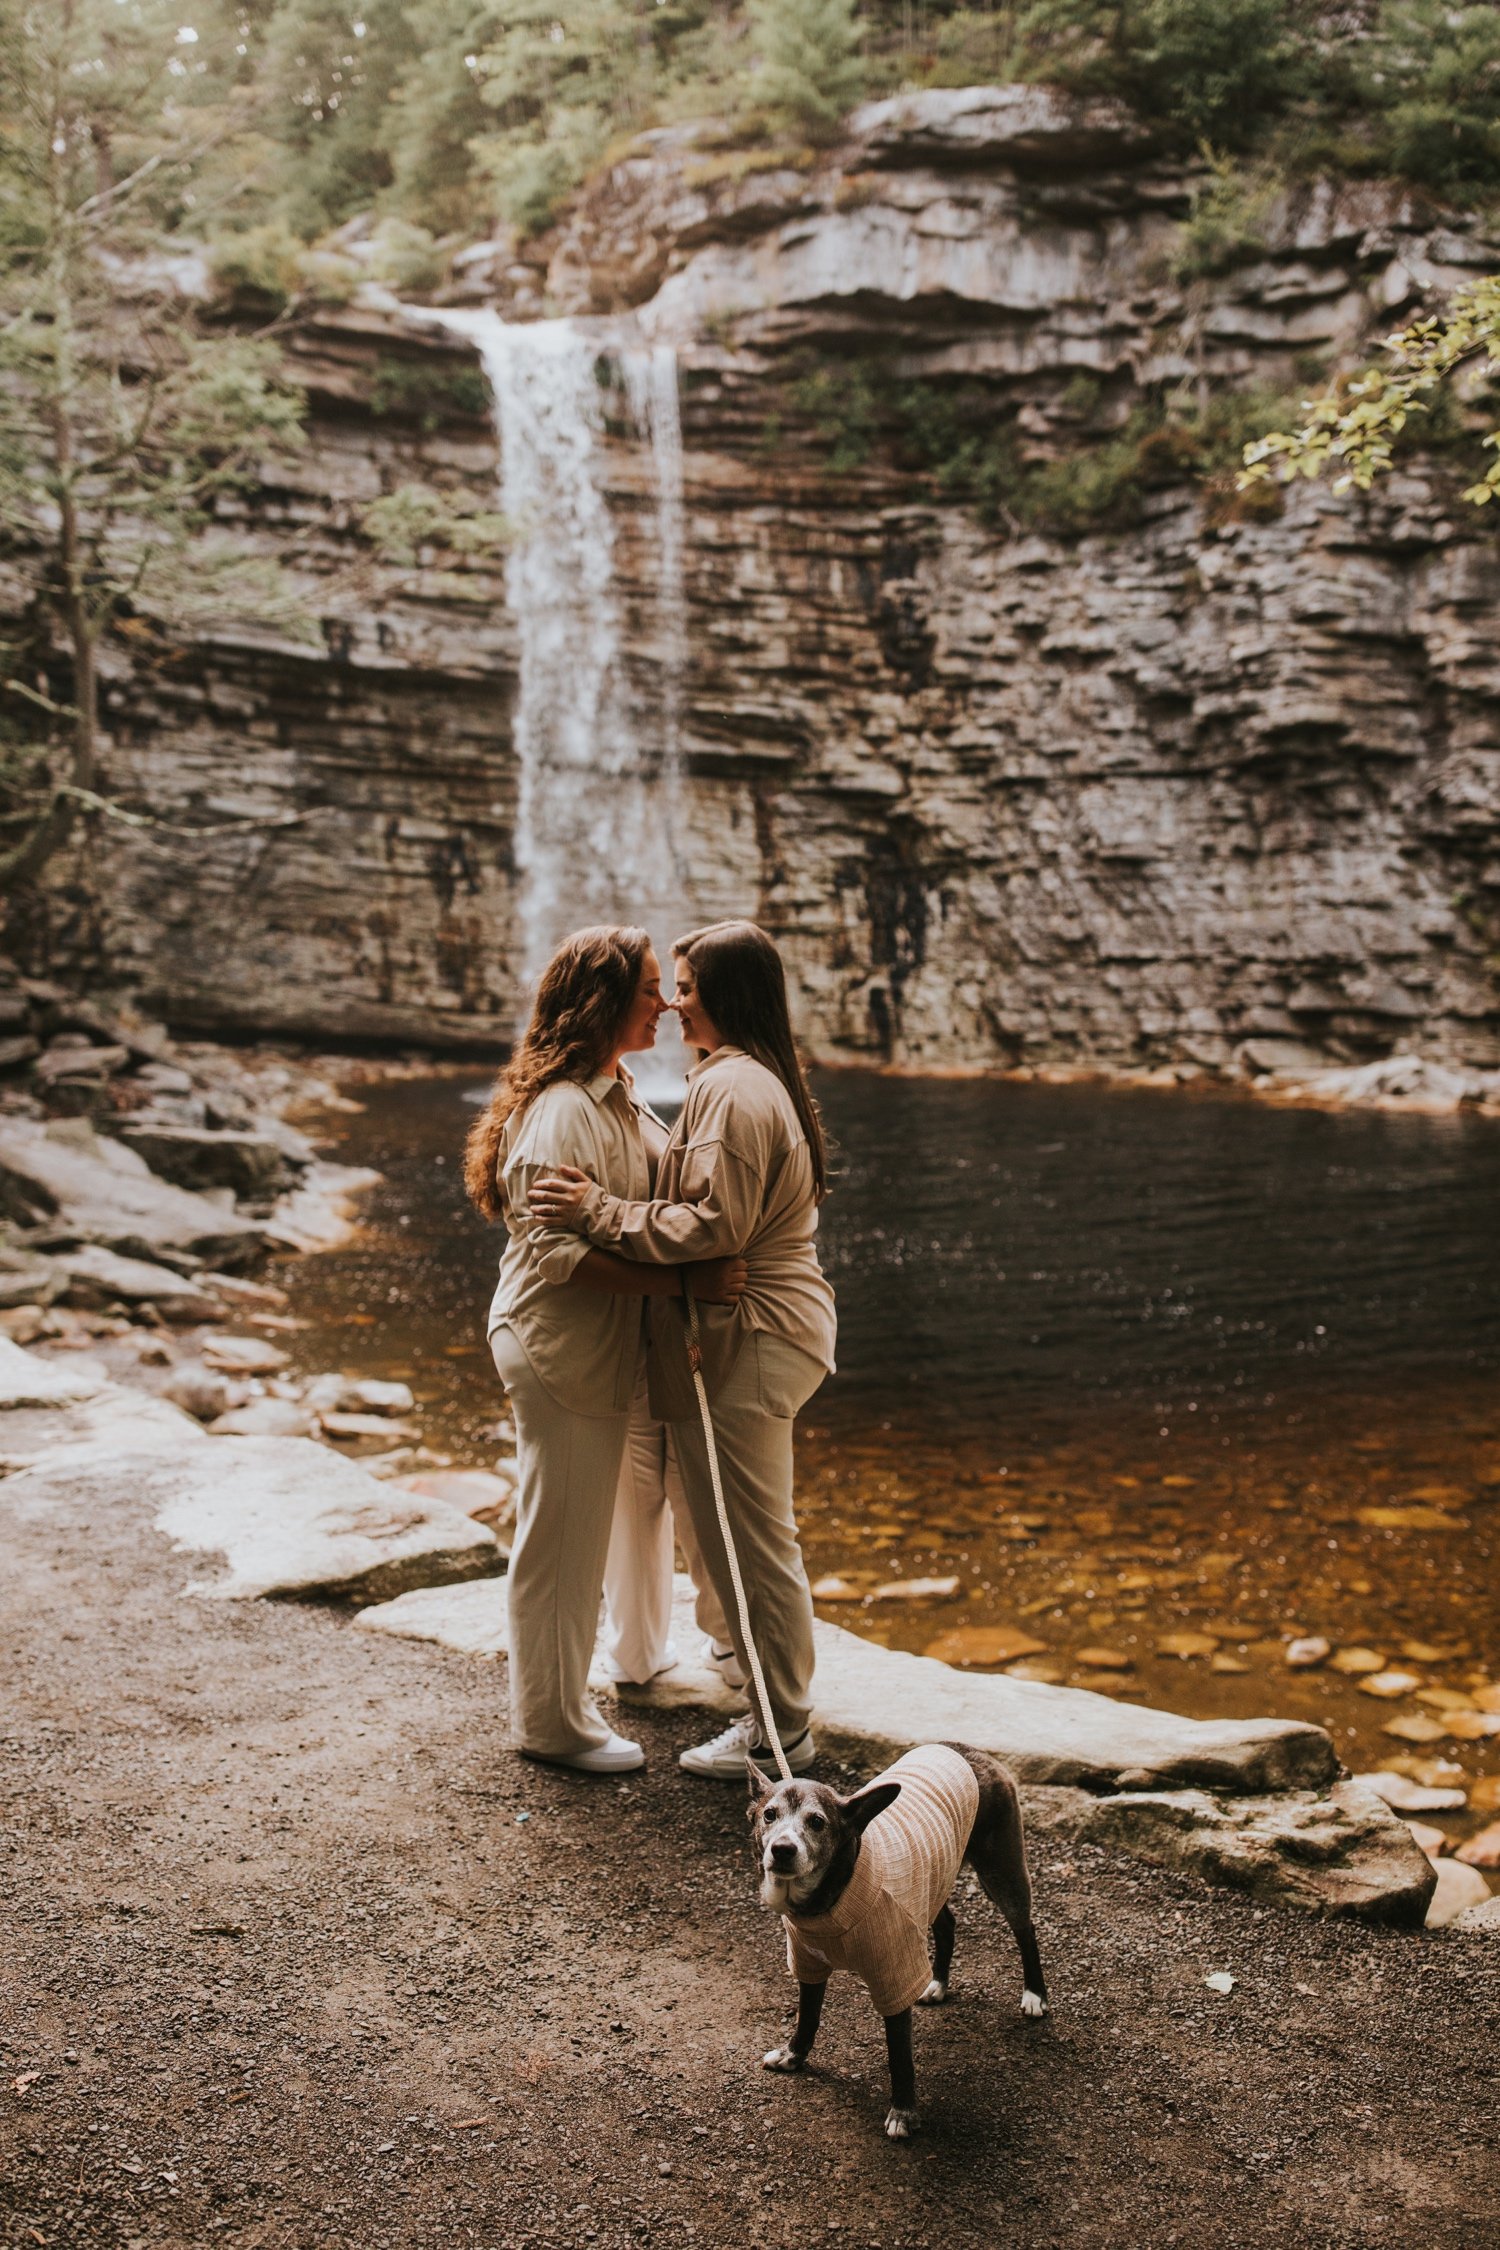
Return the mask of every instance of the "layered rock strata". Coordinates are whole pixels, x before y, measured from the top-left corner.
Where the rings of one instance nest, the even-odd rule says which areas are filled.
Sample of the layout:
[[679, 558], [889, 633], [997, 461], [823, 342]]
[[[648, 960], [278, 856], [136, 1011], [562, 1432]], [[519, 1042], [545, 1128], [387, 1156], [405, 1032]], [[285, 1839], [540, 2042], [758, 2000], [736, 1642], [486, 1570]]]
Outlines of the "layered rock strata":
[[[708, 911], [755, 913], [786, 944], [809, 1045], [825, 1058], [939, 1067], [1075, 1063], [1303, 1067], [1411, 1051], [1474, 1069], [1500, 1064], [1500, 565], [1447, 460], [1415, 454], [1370, 502], [1302, 487], [1280, 514], [1245, 508], [1223, 472], [1204, 490], [1163, 441], [1118, 528], [1063, 530], [991, 480], [983, 510], [960, 449], [1007, 432], [1006, 473], [1096, 461], [1167, 394], [1183, 428], [1228, 397], [1287, 394], [1500, 255], [1477, 229], [1378, 183], [1310, 187], [1275, 198], [1192, 280], [1182, 243], [1196, 185], [1120, 110], [1018, 87], [916, 96], [858, 112], [847, 144], [815, 163], [778, 163], [685, 128], [648, 136], [543, 244], [467, 261], [468, 289], [515, 317], [556, 309], [599, 322], [615, 564], [637, 701], [659, 714], [663, 666], [648, 458], [614, 388], [610, 354], [642, 336], [678, 350], [685, 459], [686, 664], [674, 701], [696, 886]], [[179, 821], [250, 816], [209, 842], [127, 837], [62, 871], [29, 941], [56, 962], [99, 957], [176, 1019], [439, 1041], [496, 1037], [515, 1018], [514, 638], [497, 569], [470, 566], [382, 585], [311, 649], [213, 645], [121, 657], [109, 691], [112, 784]], [[301, 486], [261, 496], [252, 531], [330, 582], [352, 552], [355, 506], [410, 473], [491, 490], [496, 447], [482, 415], [452, 405], [463, 357], [429, 331], [368, 310], [307, 325], [295, 341], [315, 420]], [[912, 445], [928, 409], [947, 416], [941, 444]]]

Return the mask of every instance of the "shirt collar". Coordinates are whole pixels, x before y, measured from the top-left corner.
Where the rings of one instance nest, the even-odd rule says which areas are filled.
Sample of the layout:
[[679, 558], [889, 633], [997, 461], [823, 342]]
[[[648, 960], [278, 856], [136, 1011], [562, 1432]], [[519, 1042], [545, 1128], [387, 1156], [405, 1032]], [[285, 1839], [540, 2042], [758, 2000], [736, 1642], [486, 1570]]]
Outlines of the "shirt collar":
[[608, 1097], [612, 1089], [620, 1085], [629, 1097], [633, 1088], [633, 1080], [622, 1064], [619, 1076], [601, 1070], [583, 1084], [583, 1089], [596, 1104], [602, 1104]]
[[687, 1075], [689, 1082], [724, 1059], [743, 1057], [744, 1051], [733, 1045], [726, 1043], [719, 1046], [700, 1061], [689, 1068]]

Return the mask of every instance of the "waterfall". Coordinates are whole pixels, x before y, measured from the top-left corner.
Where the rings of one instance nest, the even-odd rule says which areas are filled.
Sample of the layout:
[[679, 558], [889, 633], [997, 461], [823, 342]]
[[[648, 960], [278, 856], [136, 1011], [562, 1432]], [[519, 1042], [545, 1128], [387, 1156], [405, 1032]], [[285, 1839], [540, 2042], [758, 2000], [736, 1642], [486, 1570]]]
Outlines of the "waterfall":
[[[681, 682], [687, 643], [683, 583], [684, 509], [675, 356], [665, 347], [624, 356], [627, 396], [653, 457], [660, 694], [650, 715], [635, 708], [623, 658], [623, 622], [614, 571], [614, 530], [603, 486], [603, 410], [597, 373], [600, 345], [566, 319], [511, 325], [492, 312], [408, 307], [409, 314], [467, 338], [476, 348], [490, 385], [500, 449], [500, 506], [512, 529], [505, 584], [519, 644], [519, 682], [513, 729], [519, 776], [516, 832], [519, 1016], [525, 1017], [537, 976], [557, 941], [571, 929], [595, 922], [635, 922], [652, 931], [670, 984], [666, 945], [695, 918], [695, 904], [677, 839]], [[667, 1099], [680, 1093], [683, 1051], [669, 1019], [646, 1074]]]

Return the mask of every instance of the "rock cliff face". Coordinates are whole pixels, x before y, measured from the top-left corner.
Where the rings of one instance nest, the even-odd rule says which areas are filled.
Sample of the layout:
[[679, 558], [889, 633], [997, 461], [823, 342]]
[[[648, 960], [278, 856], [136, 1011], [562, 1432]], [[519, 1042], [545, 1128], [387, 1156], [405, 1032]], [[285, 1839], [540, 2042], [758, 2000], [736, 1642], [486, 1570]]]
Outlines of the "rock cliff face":
[[[1378, 497], [1352, 506], [1308, 486], [1272, 515], [1183, 473], [1183, 435], [1227, 396], [1298, 392], [1314, 355], [1347, 350], [1500, 255], [1480, 237], [1379, 183], [1308, 189], [1256, 214], [1258, 240], [1204, 279], [1176, 279], [1191, 188], [1122, 113], [1033, 89], [973, 90], [872, 105], [819, 164], [762, 170], [684, 130], [648, 136], [547, 244], [470, 263], [471, 288], [512, 318], [545, 309], [598, 319], [602, 360], [625, 338], [676, 347], [684, 444], [686, 664], [675, 698], [697, 904], [760, 917], [786, 944], [814, 1051], [929, 1066], [1190, 1060], [1215, 1067], [1414, 1050], [1484, 1068], [1500, 1062], [1500, 564], [1441, 456], [1414, 456]], [[112, 780], [175, 821], [244, 812], [273, 822], [202, 842], [111, 837], [57, 883], [30, 936], [53, 963], [88, 949], [178, 1019], [432, 1037], [490, 1036], [513, 1019], [516, 638], [496, 570], [417, 575], [309, 652], [219, 645], [136, 653], [111, 687]], [[306, 489], [265, 494], [256, 534], [331, 570], [354, 501], [411, 472], [492, 483], [496, 448], [482, 417], [445, 408], [462, 353], [397, 315], [334, 315], [297, 338], [317, 421]], [[636, 698], [649, 714], [664, 665], [648, 455], [606, 386], [615, 571]], [[1144, 429], [1134, 499], [1099, 528], [1058, 529], [1029, 496], [1048, 461], [1093, 462]], [[392, 362], [431, 394], [435, 427], [369, 404]], [[1010, 448], [977, 507], [973, 452], [1001, 429]], [[1167, 384], [1185, 404], [1154, 436], [1137, 411]], [[912, 435], [936, 411], [942, 442]]]

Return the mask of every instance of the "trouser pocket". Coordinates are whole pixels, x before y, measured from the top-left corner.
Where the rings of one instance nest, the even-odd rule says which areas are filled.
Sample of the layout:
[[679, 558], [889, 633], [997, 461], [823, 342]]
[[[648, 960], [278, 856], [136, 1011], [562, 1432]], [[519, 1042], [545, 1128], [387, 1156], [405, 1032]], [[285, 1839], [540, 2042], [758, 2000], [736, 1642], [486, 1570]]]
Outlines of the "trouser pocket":
[[757, 1360], [757, 1398], [762, 1411], [778, 1419], [792, 1419], [822, 1384], [826, 1370], [817, 1358], [781, 1337], [758, 1332], [749, 1341]]

